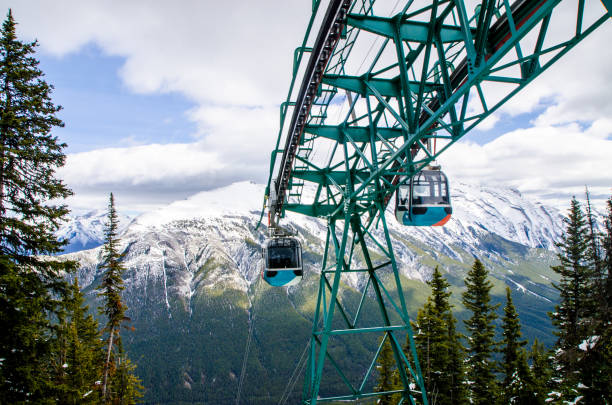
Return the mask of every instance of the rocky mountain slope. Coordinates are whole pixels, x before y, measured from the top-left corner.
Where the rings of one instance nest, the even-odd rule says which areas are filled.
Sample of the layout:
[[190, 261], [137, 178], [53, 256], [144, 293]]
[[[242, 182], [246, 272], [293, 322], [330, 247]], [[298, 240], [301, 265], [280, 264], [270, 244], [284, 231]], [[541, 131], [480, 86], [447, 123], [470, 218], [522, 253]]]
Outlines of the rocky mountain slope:
[[[304, 247], [305, 278], [298, 286], [276, 289], [257, 283], [261, 266], [260, 248], [266, 236], [265, 224], [256, 229], [264, 186], [243, 181], [221, 189], [205, 192], [134, 219], [120, 234], [126, 272], [124, 297], [136, 332], [125, 332], [124, 340], [148, 389], [146, 399], [153, 402], [233, 403], [242, 362], [249, 324], [253, 323], [255, 343], [249, 357], [244, 397], [251, 403], [275, 403], [282, 393], [309, 336], [326, 229], [324, 221], [290, 214], [283, 224], [297, 231]], [[562, 233], [562, 216], [557, 210], [526, 199], [517, 191], [457, 183], [452, 189], [454, 213], [450, 222], [443, 228], [410, 228], [396, 224], [391, 211], [387, 217], [412, 317], [430, 292], [424, 282], [437, 264], [442, 267], [451, 283], [458, 317], [464, 317], [459, 304], [464, 275], [478, 256], [490, 270], [495, 281], [495, 300], [501, 302], [505, 284], [515, 289], [515, 300], [526, 336], [551, 342], [550, 324], [546, 315], [557, 296], [549, 283], [554, 276], [549, 268], [554, 259], [555, 243]], [[100, 247], [68, 254], [80, 262], [79, 281], [89, 294], [90, 305], [97, 306], [95, 291], [100, 275], [101, 251]], [[92, 237], [96, 223], [90, 218], [75, 218], [72, 224], [73, 235], [84, 247], [101, 241]], [[344, 299], [352, 300], [363, 286], [363, 279], [352, 275], [345, 280], [349, 289]], [[364, 339], [352, 353], [374, 350], [375, 342]], [[330, 389], [339, 382], [331, 378], [321, 389]], [[356, 367], [355, 376], [363, 371]]]
[[[104, 241], [104, 231], [106, 220], [107, 212], [103, 210], [95, 210], [79, 215], [70, 217], [68, 222], [66, 222], [56, 234], [60, 240], [67, 240], [68, 242], [64, 249], [64, 253], [69, 253], [94, 248], [101, 245]], [[120, 223], [119, 232], [123, 231], [131, 223], [131, 218], [118, 214]]]

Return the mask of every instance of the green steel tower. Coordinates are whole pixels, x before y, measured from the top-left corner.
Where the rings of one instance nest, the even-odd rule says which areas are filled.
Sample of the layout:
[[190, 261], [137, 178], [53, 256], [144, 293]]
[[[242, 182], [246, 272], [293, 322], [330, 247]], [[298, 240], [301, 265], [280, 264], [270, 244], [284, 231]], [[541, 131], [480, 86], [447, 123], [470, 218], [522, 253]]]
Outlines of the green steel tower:
[[[612, 0], [469, 0], [392, 0], [313, 0], [311, 15], [303, 42], [294, 53], [293, 76], [286, 101], [281, 104], [279, 137], [272, 153], [266, 196], [271, 227], [277, 227], [287, 210], [327, 220], [326, 248], [320, 270], [320, 280], [303, 391], [304, 405], [393, 394], [401, 396], [400, 403], [428, 404], [409, 319], [385, 211], [394, 192], [411, 177], [433, 163], [436, 158], [611, 17]], [[336, 339], [348, 342], [362, 334], [379, 335], [381, 344], [360, 381], [350, 381], [340, 362], [327, 351]], [[384, 343], [390, 342], [402, 387], [391, 392], [373, 392], [369, 382]], [[365, 282], [358, 308], [348, 308], [342, 300], [343, 280], [351, 273], [363, 273]], [[321, 382], [334, 372], [345, 384], [345, 391], [321, 396]], [[378, 308], [378, 320], [364, 319], [362, 310], [369, 300]], [[410, 343], [408, 354], [403, 351], [398, 337], [407, 335]]]

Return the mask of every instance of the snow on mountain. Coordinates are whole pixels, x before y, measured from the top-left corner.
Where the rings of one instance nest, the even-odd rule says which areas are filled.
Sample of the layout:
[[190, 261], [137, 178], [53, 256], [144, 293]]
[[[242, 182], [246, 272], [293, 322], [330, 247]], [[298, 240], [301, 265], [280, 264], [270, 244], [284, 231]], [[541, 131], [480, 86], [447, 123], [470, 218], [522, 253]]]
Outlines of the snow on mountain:
[[[209, 385], [217, 379], [227, 386], [235, 381], [235, 370], [239, 368], [248, 331], [257, 313], [253, 359], [261, 362], [261, 373], [273, 369], [277, 373], [278, 363], [266, 363], [267, 359], [278, 359], [280, 351], [301, 352], [302, 348], [290, 346], [309, 333], [327, 225], [325, 220], [289, 213], [281, 224], [297, 232], [304, 250], [305, 277], [299, 285], [283, 289], [267, 287], [264, 283], [256, 284], [262, 267], [261, 248], [267, 236], [266, 218], [257, 229], [265, 186], [248, 182], [240, 182], [215, 190], [199, 193], [189, 198], [141, 215], [130, 222], [121, 220], [126, 227], [119, 235], [125, 270], [122, 296], [129, 310], [128, 315], [138, 333], [126, 335], [126, 347], [131, 354], [168, 381], [202, 381]], [[549, 334], [547, 312], [556, 293], [550, 286], [551, 274], [549, 267], [553, 252], [536, 251], [529, 248], [553, 249], [562, 232], [562, 216], [557, 210], [525, 198], [515, 190], [458, 183], [451, 184], [453, 216], [447, 226], [423, 228], [398, 225], [391, 206], [386, 217], [399, 270], [406, 278], [423, 281], [429, 279], [433, 267], [439, 264], [454, 287], [462, 287], [462, 281], [475, 256], [481, 258], [491, 273], [499, 295], [504, 284], [520, 292], [514, 296], [518, 310], [529, 314], [523, 330], [540, 337]], [[101, 304], [95, 290], [101, 280], [103, 249], [99, 246], [65, 255], [81, 263], [77, 275], [91, 309]], [[100, 212], [75, 218], [59, 233], [86, 247], [88, 243], [102, 243], [105, 214]], [[357, 297], [356, 290], [363, 291], [366, 275], [355, 272], [341, 276], [346, 300]], [[410, 281], [404, 285], [407, 299], [416, 308], [423, 289], [422, 283]], [[382, 227], [370, 231], [382, 241]], [[161, 386], [160, 392], [174, 392], [172, 386]], [[222, 353], [223, 365], [208, 360], [218, 357]], [[390, 276], [388, 269], [380, 269], [381, 278]], [[372, 256], [377, 263], [382, 259], [375, 251]]]
[[[125, 252], [126, 282], [128, 290], [135, 289], [141, 293], [158, 295], [165, 303], [169, 316], [172, 297], [179, 297], [186, 310], [190, 310], [192, 297], [206, 290], [222, 287], [244, 292], [257, 279], [261, 266], [260, 247], [266, 239], [266, 224], [255, 229], [260, 216], [264, 186], [248, 182], [240, 182], [216, 190], [206, 191], [135, 218], [120, 234], [121, 248]], [[406, 244], [417, 244], [434, 259], [441, 254], [462, 262], [462, 252], [481, 257], [488, 257], [495, 261], [506, 260], [503, 253], [485, 242], [490, 234], [530, 248], [541, 248], [553, 250], [562, 232], [562, 216], [557, 210], [526, 199], [516, 190], [495, 188], [459, 183], [452, 185], [453, 218], [446, 226], [429, 228], [407, 227], [397, 224], [390, 206], [387, 218], [400, 271], [409, 278], [423, 280], [428, 279], [431, 267], [423, 263], [423, 253]], [[297, 231], [306, 253], [321, 255], [323, 251], [326, 226], [325, 220], [289, 213], [282, 224]], [[102, 243], [104, 214], [99, 212], [76, 218], [60, 233], [66, 237], [73, 235], [72, 246], [98, 244]], [[80, 261], [79, 279], [84, 287], [94, 283], [98, 275], [101, 258], [101, 248], [72, 253], [71, 257]], [[356, 272], [346, 276], [348, 284], [358, 288], [362, 283]], [[318, 267], [319, 263], [306, 263], [312, 272]], [[376, 235], [382, 235], [379, 229], [372, 232]]]
[[487, 233], [491, 233], [513, 242], [532, 248], [542, 248], [550, 250], [556, 250], [555, 243], [559, 241], [563, 231], [562, 224], [562, 215], [557, 209], [526, 199], [518, 190], [506, 188], [496, 188], [464, 183], [451, 184], [451, 198], [453, 209], [453, 217], [445, 227], [420, 227], [404, 228], [406, 233], [439, 250], [452, 254], [453, 249], [449, 246], [456, 245], [473, 253], [477, 253], [480, 238]]
[[[104, 231], [107, 213], [105, 210], [94, 210], [81, 215], [70, 217], [68, 222], [57, 231], [56, 236], [61, 240], [68, 240], [69, 242], [65, 248], [63, 253], [69, 253], [92, 248], [99, 246], [104, 242]], [[119, 231], [125, 230], [131, 221], [131, 218], [118, 214], [119, 220]]]

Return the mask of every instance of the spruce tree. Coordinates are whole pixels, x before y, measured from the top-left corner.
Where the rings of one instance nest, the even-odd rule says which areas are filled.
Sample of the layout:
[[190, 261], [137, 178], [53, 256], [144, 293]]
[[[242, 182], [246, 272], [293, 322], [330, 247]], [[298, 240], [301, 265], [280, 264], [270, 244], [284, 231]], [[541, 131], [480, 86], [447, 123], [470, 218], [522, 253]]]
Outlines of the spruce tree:
[[[605, 293], [605, 300], [607, 309], [606, 316], [608, 317], [608, 321], [612, 321], [610, 318], [612, 315], [612, 197], [610, 197], [606, 203], [607, 212], [604, 221], [604, 234], [602, 240], [602, 250], [603, 258], [602, 262], [603, 272], [605, 275], [605, 285], [604, 289]], [[608, 333], [611, 329], [607, 329]]]
[[68, 404], [99, 403], [101, 398], [99, 387], [102, 375], [103, 353], [103, 346], [98, 328], [98, 323], [88, 311], [88, 307], [84, 303], [84, 298], [79, 288], [78, 279], [75, 278], [70, 290], [70, 295], [66, 301], [66, 313], [60, 319], [56, 341], [55, 358], [55, 366], [56, 374], [55, 381], [59, 392], [57, 396], [59, 402]]
[[462, 335], [456, 329], [456, 325], [457, 321], [451, 311], [447, 326], [448, 334], [450, 346], [449, 351], [448, 375], [450, 380], [449, 385], [449, 403], [460, 405], [467, 403], [467, 395], [465, 371], [465, 349], [461, 342]]
[[504, 308], [504, 316], [502, 320], [502, 331], [501, 352], [502, 356], [499, 368], [502, 372], [503, 380], [501, 384], [500, 401], [501, 404], [529, 404], [532, 398], [528, 388], [531, 384], [532, 375], [531, 377], [527, 364], [527, 356], [523, 347], [527, 342], [521, 339], [522, 335], [520, 328], [520, 321], [512, 300], [510, 288], [506, 286], [506, 305]]
[[[138, 387], [132, 385], [129, 389], [124, 387], [118, 392], [115, 386], [112, 390], [110, 386], [116, 372], [121, 370], [118, 364], [124, 356], [120, 336], [120, 330], [123, 323], [130, 320], [125, 315], [127, 308], [122, 299], [121, 293], [124, 288], [122, 276], [125, 269], [121, 261], [122, 255], [119, 251], [118, 224], [118, 216], [115, 208], [114, 197], [111, 192], [109, 200], [107, 220], [105, 234], [105, 242], [103, 247], [104, 255], [101, 268], [105, 270], [99, 288], [99, 296], [103, 297], [104, 306], [99, 308], [100, 314], [106, 315], [107, 321], [104, 331], [106, 335], [102, 387], [102, 396], [105, 401], [119, 400], [123, 403], [128, 403], [132, 399], [119, 396], [139, 391]], [[134, 369], [129, 367], [126, 369], [130, 374]], [[141, 381], [134, 376], [133, 381]]]
[[62, 309], [61, 297], [65, 297], [68, 285], [63, 279], [64, 274], [75, 269], [75, 263], [43, 257], [61, 252], [63, 245], [54, 235], [68, 211], [65, 205], [53, 204], [51, 200], [59, 201], [71, 195], [70, 190], [56, 177], [56, 169], [64, 165], [65, 156], [62, 150], [66, 147], [51, 134], [52, 128], [64, 126], [56, 114], [61, 108], [53, 104], [51, 97], [52, 86], [46, 83], [34, 55], [37, 42], [25, 43], [17, 39], [13, 15], [10, 9], [0, 32], [0, 328], [4, 331], [0, 335], [0, 403], [15, 403], [27, 401], [41, 403], [52, 401], [55, 389], [51, 380], [52, 336], [56, 325], [55, 320]]
[[415, 340], [428, 396], [432, 402], [461, 404], [466, 400], [464, 388], [463, 367], [463, 349], [460, 343], [460, 338], [455, 329], [456, 321], [452, 313], [449, 301], [450, 293], [447, 289], [450, 285], [444, 278], [436, 266], [431, 280], [427, 283], [432, 287], [432, 292], [423, 308], [419, 310], [414, 328], [417, 332]]
[[[375, 388], [375, 392], [385, 392], [394, 390], [396, 388], [394, 384], [396, 379], [394, 375], [395, 361], [390, 341], [388, 335], [382, 335], [381, 340], [385, 339], [377, 360], [377, 368], [379, 376], [377, 384]], [[395, 403], [392, 394], [380, 395], [377, 404], [384, 405], [392, 405]]]
[[579, 346], [579, 355], [578, 366], [580, 375], [578, 391], [583, 397], [586, 403], [612, 403], [612, 293], [610, 273], [611, 268], [610, 258], [612, 250], [612, 198], [607, 201], [607, 212], [603, 224], [604, 231], [601, 235], [594, 231], [594, 223], [587, 192], [587, 210], [588, 238], [589, 242], [588, 255], [590, 259], [591, 277], [589, 287], [592, 303], [590, 313], [586, 314], [584, 323], [587, 328], [584, 334], [585, 338]]
[[[445, 342], [441, 340], [443, 329], [443, 322], [434, 311], [431, 297], [428, 297], [424, 307], [418, 311], [416, 322], [413, 327], [416, 331], [415, 342], [424, 382], [425, 389], [427, 393], [427, 397], [431, 400], [436, 397], [439, 389], [439, 383], [436, 378], [439, 369], [436, 365], [437, 356], [441, 356], [447, 351], [442, 346]], [[434, 378], [432, 381], [432, 373]]]
[[603, 263], [601, 252], [601, 238], [596, 229], [596, 221], [592, 211], [588, 189], [585, 190], [586, 206], [587, 246], [587, 260], [591, 268], [591, 279], [590, 286], [593, 311], [592, 322], [596, 323], [600, 316], [606, 312], [605, 287], [605, 270]]
[[116, 370], [112, 378], [112, 387], [114, 392], [113, 397], [117, 399], [115, 402], [124, 405], [130, 405], [138, 403], [142, 397], [144, 388], [141, 384], [141, 380], [135, 375], [136, 364], [132, 363], [120, 344], [116, 356]]
[[578, 396], [577, 386], [581, 383], [579, 365], [582, 355], [579, 345], [589, 337], [589, 325], [588, 318], [593, 309], [590, 287], [592, 272], [588, 264], [588, 231], [584, 215], [578, 201], [573, 197], [569, 214], [564, 220], [566, 228], [561, 242], [557, 244], [559, 249], [558, 258], [560, 264], [550, 268], [561, 276], [559, 283], [552, 285], [560, 292], [560, 303], [555, 306], [555, 310], [551, 315], [552, 323], [557, 329], [554, 333], [558, 337], [555, 347], [557, 349], [555, 357], [557, 377], [561, 382], [563, 399], [571, 401]]
[[550, 362], [550, 355], [543, 345], [536, 338], [529, 353], [529, 358], [531, 362], [531, 371], [532, 381], [531, 390], [533, 393], [533, 405], [543, 405], [547, 403], [546, 400], [551, 389], [552, 368]]
[[470, 390], [469, 394], [471, 403], [484, 405], [493, 403], [497, 396], [497, 386], [494, 373], [495, 364], [491, 357], [495, 349], [494, 337], [495, 333], [494, 321], [497, 317], [495, 310], [498, 306], [490, 304], [490, 291], [493, 285], [487, 278], [488, 272], [480, 261], [476, 259], [465, 280], [467, 289], [463, 294], [463, 303], [467, 310], [471, 312], [471, 317], [463, 322], [466, 326], [468, 343], [467, 350], [467, 373]]

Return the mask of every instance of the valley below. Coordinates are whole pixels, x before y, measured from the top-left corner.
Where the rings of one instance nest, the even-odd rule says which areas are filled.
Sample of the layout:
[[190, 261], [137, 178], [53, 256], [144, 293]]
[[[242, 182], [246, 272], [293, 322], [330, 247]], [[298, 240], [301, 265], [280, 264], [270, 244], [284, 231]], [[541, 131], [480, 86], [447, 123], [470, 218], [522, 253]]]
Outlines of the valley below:
[[[323, 220], [289, 214], [282, 225], [298, 233], [304, 250], [305, 277], [298, 285], [286, 288], [275, 288], [259, 281], [262, 266], [261, 247], [267, 235], [266, 223], [258, 226], [263, 186], [243, 181], [218, 190], [202, 193], [130, 220], [124, 217], [124, 228], [120, 235], [125, 287], [123, 296], [134, 331], [122, 331], [122, 340], [146, 389], [144, 401], [148, 403], [234, 404], [250, 328], [253, 332], [246, 368], [242, 397], [244, 403], [255, 404], [277, 403], [286, 390], [290, 390], [288, 403], [296, 403], [301, 396], [303, 373], [289, 386], [290, 379], [296, 371], [311, 334], [325, 240], [326, 224]], [[478, 257], [488, 270], [494, 285], [492, 292], [494, 302], [505, 303], [505, 285], [510, 286], [521, 321], [523, 336], [531, 342], [536, 338], [550, 347], [554, 340], [548, 314], [554, 307], [558, 294], [551, 284], [556, 276], [549, 267], [556, 261], [555, 244], [562, 233], [562, 216], [558, 210], [525, 199], [515, 190], [458, 184], [452, 189], [454, 213], [451, 221], [442, 228], [410, 228], [397, 224], [390, 210], [387, 217], [411, 320], [431, 292], [426, 282], [437, 265], [450, 283], [455, 316], [460, 320], [468, 317], [461, 304], [464, 276]], [[102, 248], [98, 246], [90, 249], [77, 249], [65, 256], [80, 262], [77, 276], [93, 313], [100, 304], [96, 289], [101, 275]], [[376, 339], [366, 337], [348, 344], [339, 339], [330, 347], [335, 356], [352, 365], [353, 380], [363, 376], [377, 347]], [[86, 248], [104, 221], [92, 221], [92, 216], [104, 214], [88, 214], [87, 224], [76, 216], [70, 224], [73, 239]], [[343, 278], [342, 302], [349, 308], [357, 308], [366, 279], [353, 273]], [[343, 381], [333, 376], [322, 383], [321, 393], [332, 392]], [[363, 317], [374, 316], [378, 308], [366, 305]], [[383, 279], [392, 276], [392, 271], [384, 267], [379, 274]], [[373, 245], [372, 250], [375, 259], [377, 248]]]

